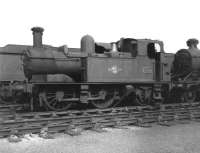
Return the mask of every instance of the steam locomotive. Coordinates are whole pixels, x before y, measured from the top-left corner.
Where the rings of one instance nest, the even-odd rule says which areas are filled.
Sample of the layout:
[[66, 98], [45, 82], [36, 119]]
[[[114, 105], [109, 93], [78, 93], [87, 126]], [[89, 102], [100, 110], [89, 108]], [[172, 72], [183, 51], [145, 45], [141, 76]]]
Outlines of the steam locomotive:
[[97, 108], [104, 108], [113, 107], [120, 103], [123, 103], [128, 98], [130, 103], [138, 105], [153, 105], [171, 101], [174, 97], [176, 100], [193, 102], [199, 98], [199, 82], [200, 54], [193, 39], [188, 42], [190, 49], [183, 49], [174, 54], [164, 52], [163, 42], [158, 40], [142, 39], [122, 38], [116, 42], [106, 43], [96, 42], [90, 35], [82, 36], [80, 48], [70, 48], [66, 45], [58, 47], [42, 44], [42, 37], [44, 29], [39, 27], [35, 27], [31, 29], [33, 33], [33, 46], [19, 45], [9, 45], [0, 48], [0, 102], [5, 104], [20, 103], [28, 103], [32, 111], [36, 110], [41, 107], [45, 107], [49, 110], [60, 111], [69, 109], [70, 107], [82, 104], [86, 105], [90, 105]]

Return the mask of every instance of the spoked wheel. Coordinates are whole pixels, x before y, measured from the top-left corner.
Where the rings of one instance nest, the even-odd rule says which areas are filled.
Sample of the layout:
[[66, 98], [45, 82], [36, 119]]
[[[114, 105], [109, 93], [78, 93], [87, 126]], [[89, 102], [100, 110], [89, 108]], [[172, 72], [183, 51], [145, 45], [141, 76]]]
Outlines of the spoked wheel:
[[57, 91], [53, 92], [43, 92], [39, 95], [42, 95], [39, 97], [43, 99], [42, 100], [47, 108], [51, 110], [57, 111], [61, 111], [69, 109], [72, 105], [72, 102], [64, 100], [65, 99], [68, 97], [69, 98], [65, 93], [64, 91]]
[[136, 104], [140, 105], [141, 106], [149, 105], [150, 104], [152, 99], [151, 95], [152, 93], [151, 89], [143, 89], [138, 88], [137, 87], [136, 92], [135, 100], [134, 100]]
[[102, 109], [110, 107], [114, 104], [115, 99], [116, 95], [116, 92], [112, 90], [113, 91], [100, 90], [102, 91], [95, 91], [91, 93], [91, 96], [94, 97], [101, 97], [101, 99], [96, 100], [92, 100], [91, 103], [94, 107]]
[[191, 103], [195, 101], [197, 97], [197, 93], [195, 89], [189, 89], [185, 91], [183, 96], [185, 97], [183, 97], [185, 102], [187, 102]]

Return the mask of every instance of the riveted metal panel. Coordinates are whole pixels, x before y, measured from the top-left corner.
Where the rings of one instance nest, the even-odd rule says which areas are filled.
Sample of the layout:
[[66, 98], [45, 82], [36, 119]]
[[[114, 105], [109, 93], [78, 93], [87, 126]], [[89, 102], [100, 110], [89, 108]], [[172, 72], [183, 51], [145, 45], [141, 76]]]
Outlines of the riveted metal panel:
[[149, 59], [148, 58], [144, 56], [139, 56], [141, 57], [133, 58], [120, 58], [92, 57], [88, 57], [87, 68], [87, 76], [88, 82], [136, 82], [153, 81], [154, 75], [154, 61]]

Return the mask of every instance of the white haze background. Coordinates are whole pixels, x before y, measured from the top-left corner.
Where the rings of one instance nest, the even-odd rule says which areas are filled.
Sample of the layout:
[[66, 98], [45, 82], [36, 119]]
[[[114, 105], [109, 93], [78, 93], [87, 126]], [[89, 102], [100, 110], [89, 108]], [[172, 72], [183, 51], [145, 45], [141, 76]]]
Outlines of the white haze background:
[[80, 40], [83, 35], [88, 34], [92, 35], [97, 42], [110, 42], [117, 41], [121, 37], [144, 38], [158, 39], [164, 41], [166, 52], [176, 52], [178, 49], [186, 47], [185, 42], [188, 38], [195, 38], [200, 39], [200, 24], [199, 20], [200, 10], [200, 6], [198, 0], [137, 0], [123, 0], [119, 1], [115, 0], [70, 0], [72, 1], [64, 0], [0, 0], [0, 46], [3, 46], [7, 44], [32, 44], [32, 35], [29, 29], [34, 26], [41, 26], [45, 28], [43, 40], [44, 44], [50, 44], [55, 46], [59, 46], [66, 44], [70, 47], [80, 47]]

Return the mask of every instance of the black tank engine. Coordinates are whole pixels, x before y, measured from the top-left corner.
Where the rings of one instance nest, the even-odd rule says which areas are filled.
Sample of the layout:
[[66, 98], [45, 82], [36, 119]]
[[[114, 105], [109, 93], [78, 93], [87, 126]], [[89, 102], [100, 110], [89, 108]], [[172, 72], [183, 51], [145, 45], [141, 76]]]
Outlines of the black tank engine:
[[[198, 81], [198, 71], [200, 67], [200, 52], [195, 47], [194, 42], [188, 42], [190, 48], [181, 50], [174, 54], [164, 52], [163, 42], [158, 40], [142, 39], [122, 38], [118, 41], [109, 43], [95, 42], [94, 38], [88, 35], [82, 37], [80, 48], [70, 48], [66, 45], [58, 47], [42, 44], [42, 37], [44, 29], [39, 27], [32, 28], [33, 36], [33, 46], [17, 45], [9, 45], [0, 48], [0, 101], [4, 103], [29, 103], [31, 111], [40, 108], [45, 108], [58, 111], [65, 110], [78, 105], [84, 105], [99, 108], [115, 107], [119, 104], [123, 105], [128, 97], [129, 104], [138, 105], [153, 105], [166, 102], [175, 92], [184, 90], [184, 94], [181, 94], [177, 97], [181, 99], [183, 97], [188, 100], [194, 100], [197, 98], [198, 86], [194, 81]], [[196, 95], [195, 99], [191, 98], [190, 94]]]

